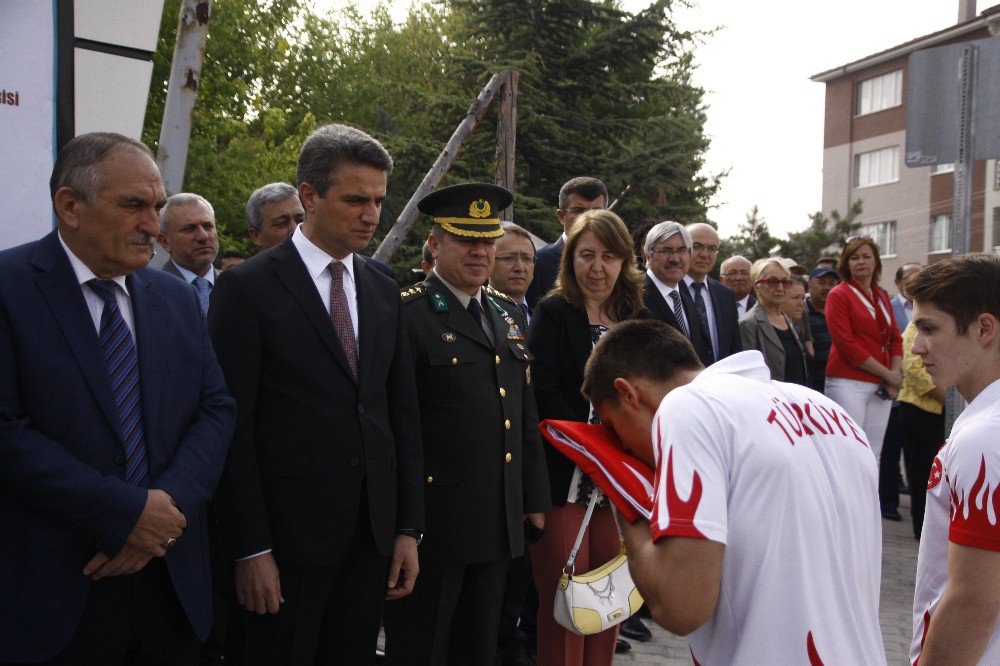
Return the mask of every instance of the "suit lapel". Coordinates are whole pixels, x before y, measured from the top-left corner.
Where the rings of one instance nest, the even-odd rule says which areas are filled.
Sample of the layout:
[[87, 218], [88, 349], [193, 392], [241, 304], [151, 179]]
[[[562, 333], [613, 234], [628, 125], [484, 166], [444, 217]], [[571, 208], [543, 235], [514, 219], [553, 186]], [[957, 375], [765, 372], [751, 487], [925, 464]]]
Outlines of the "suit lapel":
[[350, 378], [355, 379], [324, 304], [320, 299], [313, 281], [292, 242], [289, 240], [272, 250], [270, 257], [274, 264], [274, 269], [279, 279], [285, 286], [304, 313], [334, 357]]
[[434, 294], [441, 294], [447, 302], [449, 310], [445, 313], [447, 326], [456, 332], [484, 346], [489, 347], [485, 332], [477, 325], [458, 299], [451, 291], [436, 275], [432, 274], [426, 281], [427, 289]]
[[593, 347], [589, 320], [585, 311], [567, 305], [565, 323], [567, 330], [567, 337], [573, 357], [585, 363], [592, 353]]
[[56, 236], [55, 231], [40, 242], [32, 263], [42, 271], [36, 278], [36, 282], [51, 310], [96, 400], [116, 433], [121, 439], [120, 420], [97, 331], [72, 267]]
[[151, 469], [159, 469], [153, 458], [159, 450], [154, 444], [159, 429], [158, 416], [162, 410], [158, 408], [162, 399], [162, 384], [169, 373], [166, 363], [167, 356], [156, 341], [157, 321], [163, 321], [165, 315], [162, 300], [146, 277], [140, 273], [136, 273], [126, 279], [132, 305], [137, 345], [137, 354], [139, 362], [140, 388], [143, 404], [143, 413], [145, 428], [145, 436]]
[[359, 382], [363, 380], [371, 371], [375, 356], [376, 339], [381, 329], [381, 323], [389, 319], [389, 313], [385, 305], [377, 296], [372, 275], [368, 272], [372, 270], [359, 256], [354, 255], [354, 271], [357, 300], [359, 327], [357, 334], [359, 342]]
[[651, 278], [647, 275], [645, 279], [645, 288], [646, 296], [645, 303], [655, 317], [663, 321], [680, 330], [672, 309], [666, 302], [661, 292]]
[[779, 338], [773, 325], [771, 325], [767, 314], [762, 308], [758, 308], [755, 312], [755, 318], [758, 323], [758, 328], [763, 331], [764, 336], [768, 342], [772, 344], [774, 347], [783, 351], [784, 347]]

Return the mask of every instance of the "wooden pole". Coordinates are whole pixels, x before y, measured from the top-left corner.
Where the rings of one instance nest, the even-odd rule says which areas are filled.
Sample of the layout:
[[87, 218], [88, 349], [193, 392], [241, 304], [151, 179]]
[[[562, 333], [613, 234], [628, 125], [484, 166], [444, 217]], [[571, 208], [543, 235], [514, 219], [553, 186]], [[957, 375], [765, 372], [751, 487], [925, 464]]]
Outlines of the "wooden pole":
[[490, 103], [496, 95], [504, 80], [502, 73], [495, 73], [470, 107], [465, 117], [460, 123], [437, 159], [407, 203], [394, 224], [372, 257], [388, 263], [396, 250], [413, 227], [418, 215], [417, 202], [434, 189], [448, 171], [484, 115]]
[[[494, 182], [514, 194], [515, 167], [515, 150], [517, 114], [518, 72], [511, 70], [503, 73], [504, 81], [499, 96], [499, 108], [497, 129], [496, 158], [494, 176]], [[513, 204], [500, 213], [500, 220], [509, 222], [513, 220]]]

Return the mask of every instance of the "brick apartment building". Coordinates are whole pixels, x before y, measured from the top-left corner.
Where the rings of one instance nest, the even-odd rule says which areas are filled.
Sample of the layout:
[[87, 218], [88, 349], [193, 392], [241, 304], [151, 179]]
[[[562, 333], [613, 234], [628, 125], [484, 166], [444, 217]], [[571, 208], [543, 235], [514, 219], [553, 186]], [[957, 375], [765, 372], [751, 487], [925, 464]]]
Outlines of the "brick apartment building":
[[[975, 0], [960, 1], [958, 24], [813, 76], [812, 81], [826, 84], [824, 139], [822, 211], [828, 215], [835, 210], [845, 214], [855, 200], [863, 200], [862, 235], [870, 235], [881, 247], [883, 266], [883, 286], [891, 287], [891, 277], [900, 265], [913, 260], [928, 264], [951, 253], [949, 236], [953, 199], [953, 167], [946, 165], [910, 168], [904, 164], [905, 151], [907, 88], [907, 58], [913, 51], [1000, 35], [1000, 4], [975, 15]], [[975, 161], [973, 175], [971, 250], [978, 251], [1000, 248], [1000, 160]], [[1000, 104], [1000, 100], [978, 100], [978, 104]]]

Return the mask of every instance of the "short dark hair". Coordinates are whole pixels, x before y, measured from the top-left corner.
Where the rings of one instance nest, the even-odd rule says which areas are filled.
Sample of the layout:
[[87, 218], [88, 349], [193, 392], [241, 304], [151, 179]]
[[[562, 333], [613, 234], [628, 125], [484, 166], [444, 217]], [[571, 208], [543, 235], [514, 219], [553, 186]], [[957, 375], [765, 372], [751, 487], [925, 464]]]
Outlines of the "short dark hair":
[[589, 201], [602, 197], [606, 206], [609, 202], [609, 196], [607, 188], [601, 180], [591, 177], [577, 177], [566, 182], [560, 189], [558, 196], [558, 205], [560, 209], [565, 209], [568, 202], [568, 197], [572, 194], [577, 194]]
[[533, 238], [529, 232], [520, 226], [513, 223], [503, 223], [502, 226], [505, 234], [511, 234], [520, 237], [529, 241], [533, 249], [533, 253], [537, 255], [537, 251], [535, 247]]
[[894, 281], [897, 282], [903, 280], [906, 268], [912, 266], [919, 268], [921, 268], [922, 264], [918, 262], [907, 262], [898, 267], [895, 273]]
[[928, 303], [952, 316], [955, 320], [957, 331], [962, 336], [974, 320], [982, 313], [990, 313], [1000, 320], [1000, 257], [986, 253], [974, 253], [944, 259], [925, 267], [905, 280], [905, 291], [916, 303]]
[[878, 246], [871, 237], [864, 236], [850, 238], [845, 245], [835, 268], [843, 281], [847, 281], [851, 279], [851, 275], [849, 263], [850, 257], [866, 245], [870, 247], [874, 255], [875, 261], [875, 270], [874, 270], [871, 283], [876, 286], [880, 281], [882, 270], [882, 263]]
[[613, 384], [615, 378], [636, 379], [645, 379], [657, 382], [669, 381], [678, 371], [702, 369], [702, 365], [697, 354], [688, 339], [673, 327], [656, 320], [631, 320], [616, 325], [603, 335], [591, 354], [585, 367], [582, 394], [595, 407], [605, 403], [617, 404], [618, 396]]
[[129, 149], [137, 151], [153, 159], [153, 153], [145, 144], [121, 134], [108, 132], [93, 132], [80, 135], [69, 141], [60, 152], [54, 165], [50, 180], [50, 194], [54, 203], [55, 193], [63, 187], [68, 187], [86, 203], [92, 203], [100, 188], [98, 166], [113, 149]]
[[345, 163], [376, 168], [389, 175], [393, 167], [392, 158], [383, 146], [374, 138], [362, 131], [349, 126], [338, 124], [330, 124], [317, 129], [306, 139], [300, 152], [297, 165], [296, 187], [307, 181], [323, 197], [331, 183], [337, 169]]

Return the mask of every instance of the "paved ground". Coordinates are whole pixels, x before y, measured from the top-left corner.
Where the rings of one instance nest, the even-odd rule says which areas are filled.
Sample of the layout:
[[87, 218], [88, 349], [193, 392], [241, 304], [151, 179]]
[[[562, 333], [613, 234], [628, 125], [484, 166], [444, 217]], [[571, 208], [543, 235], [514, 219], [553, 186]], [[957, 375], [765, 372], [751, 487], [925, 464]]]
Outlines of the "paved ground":
[[[883, 521], [883, 551], [880, 620], [888, 664], [898, 666], [907, 664], [912, 622], [911, 609], [917, 557], [918, 543], [913, 537], [909, 511], [909, 496], [902, 496], [900, 512], [903, 516], [903, 522]], [[650, 621], [645, 620], [653, 635], [653, 641], [648, 643], [631, 642], [633, 650], [628, 654], [616, 656], [615, 665], [631, 664], [690, 665], [692, 661], [685, 641], [660, 628]]]

